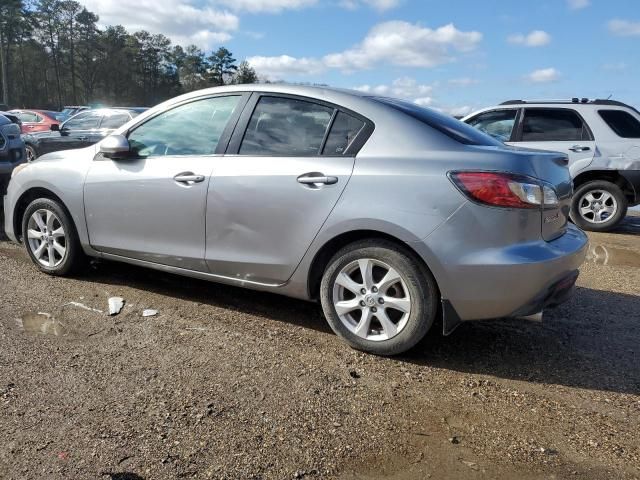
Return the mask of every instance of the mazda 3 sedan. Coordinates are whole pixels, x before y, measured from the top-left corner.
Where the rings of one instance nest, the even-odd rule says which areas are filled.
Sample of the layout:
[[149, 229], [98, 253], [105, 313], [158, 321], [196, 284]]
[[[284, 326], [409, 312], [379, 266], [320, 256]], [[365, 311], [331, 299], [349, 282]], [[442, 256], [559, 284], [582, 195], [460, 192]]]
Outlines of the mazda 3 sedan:
[[506, 147], [487, 135], [448, 116], [398, 100], [327, 88], [283, 85], [241, 85], [202, 90], [173, 99], [138, 116], [92, 147], [48, 154], [15, 170], [5, 201], [5, 229], [11, 240], [22, 241], [35, 265], [47, 274], [62, 275], [82, 266], [85, 257], [98, 257], [224, 283], [320, 302], [330, 327], [352, 347], [382, 355], [400, 354], [415, 345], [441, 316], [445, 335], [463, 321], [534, 316], [566, 299], [574, 286], [587, 242], [584, 233], [567, 222], [573, 189], [565, 155]]

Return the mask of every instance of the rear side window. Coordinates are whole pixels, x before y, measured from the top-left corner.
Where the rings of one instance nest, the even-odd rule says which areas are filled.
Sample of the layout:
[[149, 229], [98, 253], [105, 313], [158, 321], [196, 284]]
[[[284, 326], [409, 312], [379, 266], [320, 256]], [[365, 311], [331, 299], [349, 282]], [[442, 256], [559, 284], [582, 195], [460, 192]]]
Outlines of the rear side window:
[[498, 141], [478, 130], [450, 116], [438, 112], [434, 110], [421, 107], [415, 104], [391, 98], [383, 97], [371, 97], [375, 100], [402, 112], [416, 119], [460, 143], [468, 145], [487, 146], [498, 146], [503, 144]]
[[590, 140], [590, 135], [580, 116], [575, 111], [568, 109], [526, 109], [522, 128], [522, 141], [571, 141]]
[[619, 137], [626, 138], [640, 138], [640, 122], [633, 116], [627, 112], [620, 110], [599, 110], [598, 112], [601, 117], [607, 124]]
[[323, 155], [343, 155], [355, 138], [365, 125], [363, 121], [340, 111], [336, 116], [323, 151]]
[[243, 155], [303, 156], [318, 155], [333, 113], [333, 109], [319, 104], [290, 98], [262, 96], [259, 101], [252, 115], [240, 147], [239, 153]]
[[73, 117], [64, 123], [64, 129], [75, 130], [82, 130], [93, 129], [98, 128], [102, 115], [96, 112], [84, 112], [77, 115]]
[[483, 113], [467, 121], [468, 124], [488, 134], [502, 142], [506, 142], [510, 140], [514, 127], [517, 114], [517, 110], [513, 109], [496, 110]]
[[131, 118], [127, 112], [111, 112], [106, 114], [101, 123], [100, 128], [107, 129], [116, 129], [128, 122]]

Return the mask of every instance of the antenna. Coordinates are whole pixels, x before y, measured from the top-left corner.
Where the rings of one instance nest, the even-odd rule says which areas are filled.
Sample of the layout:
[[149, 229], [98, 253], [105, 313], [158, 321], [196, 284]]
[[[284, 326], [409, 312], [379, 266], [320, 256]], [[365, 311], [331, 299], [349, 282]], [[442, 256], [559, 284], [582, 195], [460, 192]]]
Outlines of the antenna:
[[612, 96], [612, 94], [610, 94], [607, 98], [607, 100], [610, 100]]

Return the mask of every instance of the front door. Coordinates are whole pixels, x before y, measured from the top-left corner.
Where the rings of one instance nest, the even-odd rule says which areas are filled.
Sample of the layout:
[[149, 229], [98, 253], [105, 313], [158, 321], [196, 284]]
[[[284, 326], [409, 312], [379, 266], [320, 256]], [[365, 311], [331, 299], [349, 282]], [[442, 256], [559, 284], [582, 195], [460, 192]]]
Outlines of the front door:
[[207, 223], [206, 259], [211, 273], [240, 280], [274, 285], [287, 282], [339, 199], [350, 178], [355, 158], [348, 150], [358, 133], [365, 130], [365, 121], [327, 105], [292, 97], [255, 94], [243, 114], [230, 145], [228, 154], [213, 169], [207, 204]]
[[179, 105], [132, 128], [128, 136], [131, 149], [130, 159], [110, 160], [98, 155], [91, 166], [84, 187], [86, 217], [91, 245], [98, 251], [141, 260], [199, 271], [208, 270], [204, 259], [205, 245], [205, 216], [208, 187], [212, 170], [221, 157], [217, 152], [221, 138], [229, 138], [227, 128], [234, 112], [240, 104], [241, 95], [201, 98]]

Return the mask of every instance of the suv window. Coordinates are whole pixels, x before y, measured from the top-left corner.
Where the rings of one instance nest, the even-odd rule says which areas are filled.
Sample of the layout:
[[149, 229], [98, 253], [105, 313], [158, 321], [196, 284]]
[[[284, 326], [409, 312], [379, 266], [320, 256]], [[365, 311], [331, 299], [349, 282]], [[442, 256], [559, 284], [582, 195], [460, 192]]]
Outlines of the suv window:
[[580, 117], [575, 111], [568, 109], [537, 109], [526, 109], [524, 117], [522, 135], [522, 141], [571, 141], [590, 140], [588, 131], [584, 123]]
[[514, 127], [517, 114], [517, 109], [507, 109], [503, 110], [496, 110], [483, 113], [467, 121], [468, 124], [482, 131], [503, 142], [506, 142], [510, 140]]
[[375, 100], [389, 106], [406, 114], [460, 143], [469, 145], [486, 146], [497, 146], [502, 145], [498, 141], [474, 128], [450, 116], [431, 109], [424, 108], [412, 103], [393, 98], [383, 97], [371, 97]]
[[352, 116], [342, 112], [338, 112], [335, 119], [323, 150], [323, 155], [343, 155], [355, 138], [365, 125], [363, 121]]
[[102, 114], [95, 112], [87, 112], [85, 113], [81, 113], [75, 116], [64, 123], [64, 130], [85, 130], [98, 128], [98, 126], [102, 117]]
[[206, 98], [178, 106], [153, 118], [136, 128], [129, 136], [129, 141], [133, 152], [140, 157], [151, 157], [175, 155], [211, 155], [215, 153], [219, 141], [241, 97], [240, 95], [227, 96]]
[[299, 156], [318, 155], [334, 110], [335, 109], [307, 101], [288, 98], [263, 96], [255, 107], [240, 147], [239, 154], [250, 155], [295, 155]]
[[633, 116], [629, 113], [622, 110], [599, 110], [598, 112], [601, 117], [607, 124], [619, 137], [626, 138], [640, 138], [640, 122]]
[[116, 129], [128, 122], [131, 118], [128, 112], [120, 111], [116, 111], [112, 112], [107, 112], [102, 120], [100, 128], [105, 129]]

